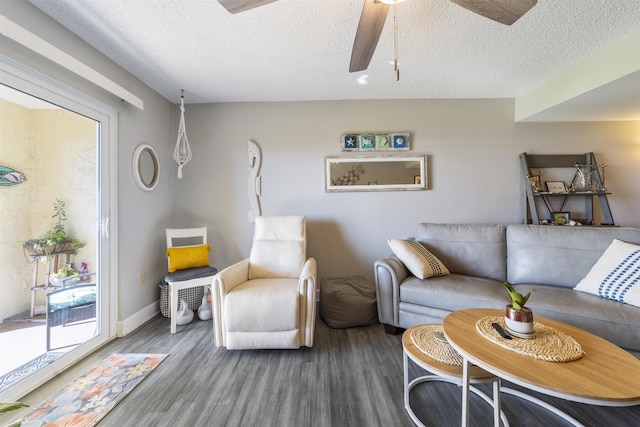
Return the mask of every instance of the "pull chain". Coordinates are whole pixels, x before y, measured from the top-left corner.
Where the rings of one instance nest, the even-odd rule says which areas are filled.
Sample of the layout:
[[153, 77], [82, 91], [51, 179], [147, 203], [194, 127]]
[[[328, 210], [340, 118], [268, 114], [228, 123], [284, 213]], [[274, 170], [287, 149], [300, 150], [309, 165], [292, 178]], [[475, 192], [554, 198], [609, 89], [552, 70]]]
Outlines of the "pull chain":
[[397, 13], [397, 0], [393, 2], [394, 12], [394, 70], [396, 74], [396, 81], [399, 81], [400, 75], [400, 71], [398, 65], [398, 36]]

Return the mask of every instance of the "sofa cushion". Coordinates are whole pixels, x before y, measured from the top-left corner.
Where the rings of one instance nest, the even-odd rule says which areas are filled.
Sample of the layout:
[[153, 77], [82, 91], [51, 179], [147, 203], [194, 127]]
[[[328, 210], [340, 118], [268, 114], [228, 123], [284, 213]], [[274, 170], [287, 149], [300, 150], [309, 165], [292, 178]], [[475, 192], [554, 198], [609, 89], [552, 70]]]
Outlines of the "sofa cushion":
[[640, 244], [640, 229], [617, 227], [573, 227], [534, 225], [509, 225], [507, 229], [508, 267], [508, 281], [513, 284], [538, 284], [562, 286], [572, 288], [585, 276], [614, 239], [618, 239], [628, 242]]
[[272, 278], [280, 277], [293, 278], [298, 278], [306, 261], [306, 224], [304, 216], [260, 216], [255, 218], [255, 227], [253, 243], [249, 257], [249, 279]]
[[583, 279], [578, 284], [574, 289], [640, 307], [640, 246], [615, 239]]
[[487, 308], [499, 308], [504, 309], [509, 302], [507, 293], [501, 283], [491, 279], [455, 274], [445, 276], [435, 277], [428, 280], [423, 280], [410, 276], [401, 283], [400, 290], [400, 301], [413, 304], [424, 305], [443, 310], [454, 311], [466, 308], [482, 307]]
[[502, 282], [506, 279], [506, 259], [507, 253], [505, 231], [506, 227], [502, 225], [478, 224], [446, 224], [420, 223], [418, 227], [415, 239], [420, 242], [434, 255], [443, 262], [451, 273], [463, 274], [488, 278]]
[[527, 303], [527, 307], [532, 308], [535, 322], [537, 316], [543, 316], [575, 326], [608, 340], [621, 347], [635, 351], [640, 351], [640, 308], [586, 293], [577, 291], [571, 288], [536, 284], [513, 285], [519, 293], [527, 293], [532, 289], [536, 289]]
[[254, 279], [243, 283], [233, 288], [227, 295], [224, 301], [225, 324], [228, 331], [233, 332], [273, 332], [297, 330], [298, 326], [299, 306], [298, 279]]
[[387, 242], [393, 252], [401, 261], [413, 275], [421, 279], [431, 278], [429, 277], [448, 275], [449, 271], [445, 265], [436, 257], [427, 250], [421, 243], [414, 241], [392, 239], [388, 239]]

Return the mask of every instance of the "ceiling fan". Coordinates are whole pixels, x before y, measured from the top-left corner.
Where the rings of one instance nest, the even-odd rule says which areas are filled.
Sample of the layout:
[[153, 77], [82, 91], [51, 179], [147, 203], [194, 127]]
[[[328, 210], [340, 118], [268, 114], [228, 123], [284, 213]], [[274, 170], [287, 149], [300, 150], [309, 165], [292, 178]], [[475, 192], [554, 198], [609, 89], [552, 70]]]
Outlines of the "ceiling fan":
[[[388, 15], [389, 5], [394, 0], [387, 0], [387, 4], [381, 0], [364, 0], [364, 5], [356, 33], [350, 63], [349, 72], [356, 72], [366, 70], [374, 53]], [[511, 25], [537, 4], [537, 0], [449, 0], [479, 15], [506, 25]], [[232, 14], [238, 13], [271, 3], [278, 0], [217, 0], [221, 5]]]

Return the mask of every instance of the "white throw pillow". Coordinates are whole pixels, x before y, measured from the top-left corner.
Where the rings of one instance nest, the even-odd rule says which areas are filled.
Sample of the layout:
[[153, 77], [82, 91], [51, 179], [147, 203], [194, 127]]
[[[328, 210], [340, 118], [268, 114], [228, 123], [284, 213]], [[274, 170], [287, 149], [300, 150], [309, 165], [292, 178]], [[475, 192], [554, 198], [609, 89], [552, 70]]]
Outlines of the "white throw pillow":
[[449, 271], [440, 260], [428, 251], [423, 245], [416, 241], [412, 241], [392, 239], [388, 239], [387, 241], [392, 251], [401, 261], [413, 275], [421, 279], [438, 276], [448, 275]]
[[605, 251], [587, 275], [575, 286], [576, 290], [596, 295], [640, 307], [640, 246], [615, 239]]

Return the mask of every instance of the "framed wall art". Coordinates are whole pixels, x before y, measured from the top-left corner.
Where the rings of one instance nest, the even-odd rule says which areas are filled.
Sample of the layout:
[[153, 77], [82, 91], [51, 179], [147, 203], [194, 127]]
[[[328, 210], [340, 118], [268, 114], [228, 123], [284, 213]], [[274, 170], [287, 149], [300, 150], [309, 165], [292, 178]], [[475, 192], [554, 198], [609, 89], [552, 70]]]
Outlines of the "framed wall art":
[[359, 135], [353, 134], [346, 134], [341, 136], [341, 151], [355, 151], [359, 149]]
[[410, 133], [406, 132], [400, 132], [398, 133], [346, 133], [341, 135], [340, 142], [341, 151], [405, 151], [410, 150]]

